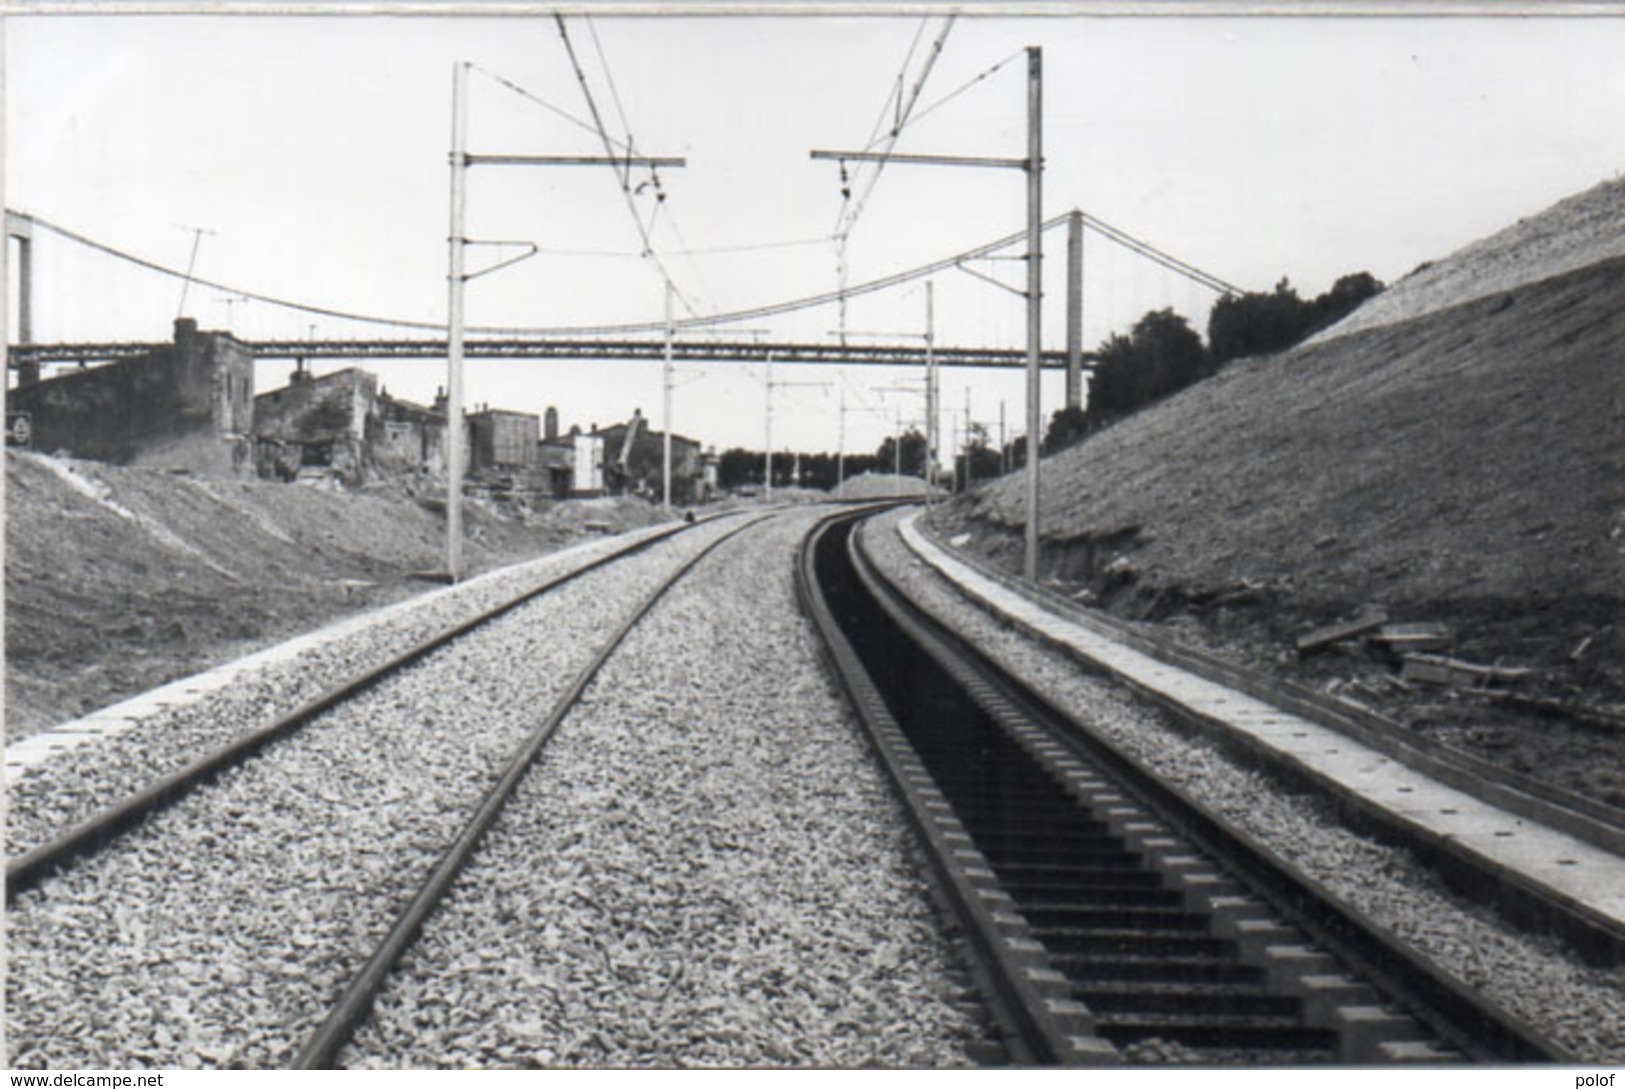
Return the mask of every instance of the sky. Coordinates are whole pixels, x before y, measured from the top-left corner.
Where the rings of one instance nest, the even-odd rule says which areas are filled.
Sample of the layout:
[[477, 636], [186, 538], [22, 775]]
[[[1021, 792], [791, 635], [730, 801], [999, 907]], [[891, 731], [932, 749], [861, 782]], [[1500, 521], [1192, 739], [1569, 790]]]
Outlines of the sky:
[[[1077, 207], [1245, 290], [1270, 290], [1283, 276], [1308, 297], [1352, 271], [1388, 281], [1625, 170], [1625, 14], [1540, 17], [1126, 16], [1080, 5], [1059, 16], [962, 15], [951, 25], [896, 152], [1018, 158], [1026, 153], [1025, 46], [1043, 48], [1044, 217]], [[433, 323], [445, 322], [452, 70], [470, 61], [469, 150], [478, 153], [602, 155], [604, 148], [558, 25], [541, 13], [524, 16], [13, 15], [5, 21], [5, 204], [161, 265], [194, 273], [237, 289], [340, 311]], [[899, 85], [908, 97], [946, 20], [923, 8], [886, 16], [734, 14], [568, 16], [564, 26], [606, 129], [644, 154], [687, 158], [630, 198], [608, 166], [478, 167], [469, 172], [468, 237], [536, 244], [538, 255], [468, 282], [469, 325], [549, 327], [660, 321], [669, 271], [682, 317], [728, 312], [836, 290], [842, 194], [839, 167], [808, 152], [867, 147]], [[247, 339], [434, 335], [305, 314], [144, 271], [45, 232], [34, 242], [36, 341], [165, 340], [179, 312]], [[896, 164], [881, 171], [847, 237], [848, 282], [858, 285], [1022, 230], [1025, 180], [1019, 170]], [[872, 451], [895, 425], [921, 422], [918, 373], [856, 366], [774, 368], [773, 437], [776, 449]], [[470, 361], [468, 402], [537, 413], [556, 405], [565, 427], [622, 421], [636, 409], [663, 424], [658, 364]], [[1203, 332], [1213, 294], [1091, 234], [1085, 239], [1085, 345], [1127, 330], [1145, 310], [1172, 306]], [[763, 446], [767, 401], [761, 366], [697, 363], [677, 367], [671, 427], [716, 448]], [[934, 274], [936, 343], [1023, 348], [1024, 300], [968, 271]], [[1024, 413], [1020, 372], [944, 371], [945, 436], [965, 416], [1014, 436]], [[849, 300], [844, 327], [855, 340], [923, 338], [926, 286], [921, 281]], [[732, 326], [735, 339], [833, 340], [842, 318], [833, 306]], [[1045, 236], [1044, 347], [1064, 348], [1065, 234]], [[444, 363], [368, 363], [393, 394], [426, 403], [445, 380]], [[1021, 287], [1019, 261], [976, 263], [971, 271]], [[469, 266], [479, 269], [520, 251], [475, 246]], [[284, 384], [289, 363], [261, 363], [260, 390]], [[1046, 375], [1043, 415], [1061, 406], [1061, 377]]]

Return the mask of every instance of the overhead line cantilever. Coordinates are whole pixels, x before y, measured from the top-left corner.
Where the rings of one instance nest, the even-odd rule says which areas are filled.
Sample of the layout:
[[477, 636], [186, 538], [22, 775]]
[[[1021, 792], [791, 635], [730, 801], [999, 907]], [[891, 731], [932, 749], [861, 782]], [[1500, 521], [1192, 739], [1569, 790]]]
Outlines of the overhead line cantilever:
[[853, 161], [878, 161], [927, 165], [948, 165], [1026, 169], [1028, 161], [1021, 158], [1010, 158], [869, 152], [814, 150], [809, 155], [816, 160]]

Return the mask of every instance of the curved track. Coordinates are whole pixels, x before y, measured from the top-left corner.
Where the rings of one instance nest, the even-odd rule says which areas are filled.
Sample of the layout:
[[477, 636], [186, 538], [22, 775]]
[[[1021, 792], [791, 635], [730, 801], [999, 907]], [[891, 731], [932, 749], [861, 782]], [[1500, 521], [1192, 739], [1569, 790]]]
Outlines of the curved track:
[[984, 962], [984, 983], [1017, 1063], [1114, 1063], [1145, 1054], [1200, 1062], [1263, 1063], [1445, 1061], [1527, 1062], [1564, 1059], [1562, 1050], [1426, 965], [1350, 909], [1298, 878], [1289, 866], [1235, 836], [1225, 822], [1205, 813], [1094, 740], [1086, 727], [1010, 680], [973, 650], [914, 610], [872, 570], [850, 543], [852, 520], [834, 520], [805, 550], [798, 574], [803, 601], [824, 636], [833, 662], [930, 849], [942, 893], [955, 904]]

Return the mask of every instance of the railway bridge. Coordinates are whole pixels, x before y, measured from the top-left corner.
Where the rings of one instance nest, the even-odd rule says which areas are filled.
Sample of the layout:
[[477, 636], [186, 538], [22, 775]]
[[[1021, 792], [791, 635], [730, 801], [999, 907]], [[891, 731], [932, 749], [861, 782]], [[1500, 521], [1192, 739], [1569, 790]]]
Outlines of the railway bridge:
[[[754, 343], [712, 340], [661, 340], [530, 338], [471, 339], [464, 342], [464, 354], [470, 358], [518, 360], [555, 359], [648, 362], [670, 358], [676, 361], [753, 362], [850, 365], [923, 366], [931, 362], [944, 367], [1019, 368], [1025, 364], [1025, 353], [1019, 349], [984, 347], [928, 347], [924, 344]], [[257, 359], [371, 359], [444, 361], [448, 353], [446, 339], [334, 339], [243, 342]], [[140, 357], [164, 346], [158, 343], [123, 341], [119, 342], [23, 343], [9, 346], [10, 367], [20, 370], [52, 363], [100, 363]], [[1042, 352], [1044, 367], [1065, 368], [1070, 357], [1066, 351]], [[1094, 359], [1092, 353], [1081, 353], [1081, 365], [1086, 369]]]

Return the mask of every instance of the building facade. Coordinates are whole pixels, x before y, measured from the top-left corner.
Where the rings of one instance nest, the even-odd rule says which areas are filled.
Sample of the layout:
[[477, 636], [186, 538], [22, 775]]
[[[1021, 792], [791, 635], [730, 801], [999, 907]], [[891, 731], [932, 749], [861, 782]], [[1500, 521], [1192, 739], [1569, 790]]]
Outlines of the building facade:
[[247, 348], [226, 332], [199, 332], [194, 319], [177, 319], [174, 344], [145, 355], [25, 382], [7, 391], [7, 413], [26, 413], [32, 446], [44, 452], [113, 463], [190, 471], [206, 475], [247, 477], [253, 474], [254, 360]]
[[261, 477], [288, 480], [329, 477], [348, 486], [361, 485], [372, 475], [373, 450], [385, 432], [378, 406], [377, 377], [355, 367], [317, 377], [300, 367], [293, 372], [288, 386], [255, 397], [256, 466]]

